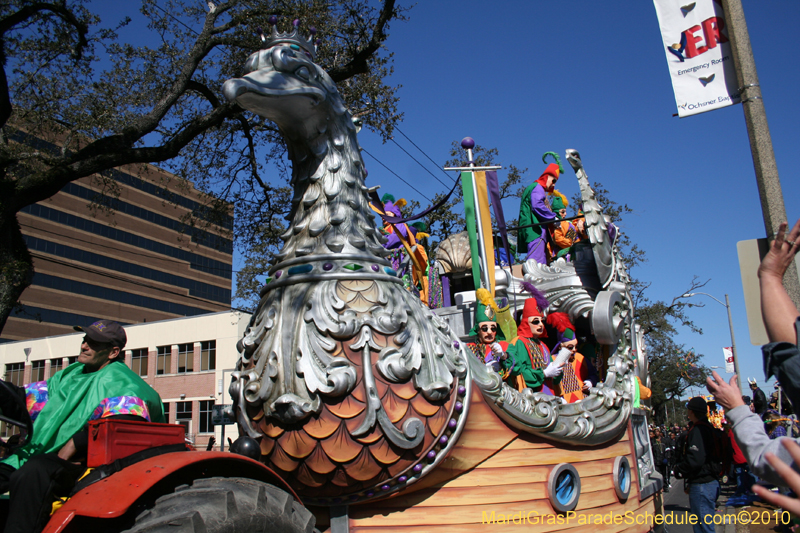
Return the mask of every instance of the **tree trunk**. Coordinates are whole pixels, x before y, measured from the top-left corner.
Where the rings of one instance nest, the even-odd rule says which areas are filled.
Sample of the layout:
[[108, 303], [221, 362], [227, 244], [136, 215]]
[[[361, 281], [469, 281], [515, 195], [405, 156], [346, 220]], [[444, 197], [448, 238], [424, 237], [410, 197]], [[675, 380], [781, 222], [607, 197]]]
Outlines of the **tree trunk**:
[[32, 258], [23, 239], [20, 227], [15, 213], [6, 213], [0, 220], [0, 333], [4, 329], [7, 319], [16, 306], [23, 291], [30, 285], [34, 272]]

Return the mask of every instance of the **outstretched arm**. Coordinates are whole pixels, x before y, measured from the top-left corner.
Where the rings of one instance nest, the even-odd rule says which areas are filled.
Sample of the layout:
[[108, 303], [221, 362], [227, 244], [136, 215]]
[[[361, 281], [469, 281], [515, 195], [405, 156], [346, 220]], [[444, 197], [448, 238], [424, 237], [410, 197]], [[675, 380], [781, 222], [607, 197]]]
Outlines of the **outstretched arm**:
[[798, 316], [798, 311], [785, 289], [782, 282], [785, 272], [793, 263], [794, 257], [800, 249], [800, 220], [798, 220], [787, 237], [785, 235], [788, 224], [785, 222], [780, 225], [776, 238], [772, 243], [758, 270], [761, 298], [762, 317], [765, 325], [769, 340], [773, 342], [788, 342], [796, 345], [797, 339], [794, 326], [795, 320]]
[[782, 439], [771, 440], [767, 435], [760, 417], [756, 414], [751, 412], [742, 399], [741, 392], [736, 384], [736, 374], [732, 377], [729, 383], [725, 382], [717, 372], [712, 371], [713, 378], [707, 378], [707, 388], [714, 397], [718, 405], [724, 408], [727, 420], [731, 423], [735, 439], [745, 456], [750, 467], [755, 474], [771, 483], [783, 485], [784, 483], [767, 461], [766, 456], [769, 453], [777, 454], [783, 460], [797, 468], [788, 453], [780, 444]]
[[[755, 493], [763, 499], [775, 505], [779, 506], [795, 515], [800, 515], [800, 501], [796, 498], [791, 498], [780, 494], [776, 494], [764, 487], [755, 484], [752, 489]], [[791, 466], [772, 453], [767, 453], [765, 457], [767, 461], [788, 486], [795, 491], [800, 491], [800, 474], [793, 470]], [[800, 447], [794, 442], [788, 439], [782, 439], [781, 441], [786, 451], [795, 464], [800, 463]]]

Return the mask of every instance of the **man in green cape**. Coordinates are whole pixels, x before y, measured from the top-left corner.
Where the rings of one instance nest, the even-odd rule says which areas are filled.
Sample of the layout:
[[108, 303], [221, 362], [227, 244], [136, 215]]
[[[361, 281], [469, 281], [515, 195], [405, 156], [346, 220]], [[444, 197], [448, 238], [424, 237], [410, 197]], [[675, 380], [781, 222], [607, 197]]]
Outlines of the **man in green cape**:
[[17, 388], [7, 383], [4, 392], [15, 389], [20, 398], [0, 397], [0, 405], [5, 413], [19, 411], [18, 406], [23, 398], [27, 405], [27, 414], [33, 421], [33, 432], [26, 444], [0, 463], [0, 493], [10, 491], [10, 508], [5, 532], [39, 532], [48, 522], [53, 502], [60, 497], [68, 495], [86, 468], [80, 464], [85, 457], [88, 444], [87, 422], [103, 418], [117, 418], [142, 421], [164, 422], [163, 405], [159, 396], [149, 385], [125, 365], [123, 351], [127, 338], [123, 328], [114, 321], [100, 320], [85, 328], [73, 328], [85, 333], [78, 361], [47, 380]]

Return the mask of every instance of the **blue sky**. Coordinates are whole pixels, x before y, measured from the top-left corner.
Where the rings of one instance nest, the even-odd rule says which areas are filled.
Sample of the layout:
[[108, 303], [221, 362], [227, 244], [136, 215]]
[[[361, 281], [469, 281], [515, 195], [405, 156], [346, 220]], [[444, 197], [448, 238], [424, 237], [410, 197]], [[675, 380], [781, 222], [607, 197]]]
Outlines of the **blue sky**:
[[[765, 232], [742, 107], [738, 105], [683, 119], [671, 116], [677, 111], [652, 1], [613, 3], [582, 0], [481, 2], [440, 0], [419, 3], [410, 11], [408, 23], [394, 23], [386, 46], [395, 54], [393, 83], [400, 84], [400, 109], [406, 114], [399, 128], [437, 162], [447, 161], [451, 142], [470, 135], [481, 145], [500, 149], [500, 163], [530, 168], [528, 183], [544, 169], [540, 156], [546, 151], [579, 150], [590, 179], [602, 182], [617, 202], [627, 204], [637, 211], [625, 219], [621, 229], [645, 250], [650, 261], [632, 274], [651, 283], [649, 298], [669, 300], [685, 291], [694, 275], [709, 282], [703, 290], [722, 300], [729, 293], [743, 383], [749, 375], [764, 383], [759, 347], [750, 344], [736, 246], [737, 241], [765, 237]], [[800, 79], [793, 22], [800, 19], [800, 2], [743, 0], [782, 184], [789, 221], [800, 217], [799, 186], [792, 156], [800, 138], [795, 122], [800, 113], [797, 96]], [[701, 336], [682, 328], [677, 340], [705, 355], [705, 365], [724, 366], [722, 347], [731, 345], [726, 308], [703, 295], [695, 298], [706, 307], [689, 309], [689, 316], [705, 331]], [[429, 197], [445, 189], [392, 143], [383, 144], [376, 135], [363, 131], [360, 138], [361, 145]], [[366, 155], [369, 185], [382, 184], [382, 191], [428, 203]], [[578, 190], [574, 174], [568, 167], [558, 186], [569, 197]], [[510, 218], [519, 208], [511, 202], [503, 207]], [[422, 160], [399, 133], [395, 139]]]
[[[475, 0], [430, 0], [417, 3], [409, 13], [409, 21], [393, 23], [386, 46], [395, 56], [392, 83], [401, 85], [399, 109], [405, 114], [399, 128], [439, 164], [448, 159], [451, 142], [470, 135], [482, 146], [499, 148], [499, 162], [529, 168], [526, 184], [542, 171], [541, 155], [547, 151], [579, 150], [590, 179], [601, 182], [617, 202], [635, 209], [620, 228], [645, 250], [650, 261], [632, 274], [653, 284], [647, 295], [653, 300], [669, 300], [687, 290], [694, 275], [709, 282], [703, 290], [722, 300], [729, 293], [743, 381], [749, 376], [764, 380], [759, 347], [750, 344], [736, 249], [737, 241], [765, 237], [765, 233], [742, 108], [734, 106], [683, 119], [671, 116], [677, 111], [652, 1], [612, 3], [584, 0], [479, 2]], [[800, 19], [800, 1], [742, 0], [755, 56], [790, 222], [800, 217], [800, 187], [791, 155], [800, 138], [795, 122], [800, 113], [798, 98], [800, 84], [794, 22]], [[724, 366], [722, 347], [731, 344], [725, 307], [701, 295], [696, 301], [707, 305], [689, 310], [690, 317], [705, 331], [701, 336], [682, 328], [677, 341], [705, 355], [705, 365]], [[362, 129], [360, 144], [429, 198], [445, 188], [392, 143], [383, 144], [376, 134]], [[369, 185], [381, 184], [382, 191], [427, 205], [427, 201], [366, 155]], [[570, 167], [557, 187], [570, 198], [578, 189]], [[129, 12], [136, 22], [139, 14], [116, 3], [94, 2], [105, 13]], [[395, 139], [421, 161], [427, 161], [398, 133]], [[515, 216], [519, 206], [509, 201], [504, 207], [509, 218]]]

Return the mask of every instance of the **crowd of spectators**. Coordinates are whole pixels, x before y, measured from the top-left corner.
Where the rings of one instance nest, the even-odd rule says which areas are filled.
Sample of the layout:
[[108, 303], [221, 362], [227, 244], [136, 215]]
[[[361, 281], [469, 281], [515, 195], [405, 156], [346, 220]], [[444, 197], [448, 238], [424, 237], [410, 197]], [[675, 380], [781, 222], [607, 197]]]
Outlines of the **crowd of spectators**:
[[[770, 402], [753, 378], [748, 380], [753, 397], [743, 396], [737, 384], [736, 375], [727, 383], [716, 371], [707, 380], [707, 386], [717, 405], [724, 409], [726, 422], [725, 432], [730, 441], [730, 466], [737, 479], [737, 487], [733, 496], [727, 500], [727, 505], [747, 505], [757, 498], [779, 506], [796, 516], [800, 516], [800, 502], [795, 495], [800, 492], [800, 450], [797, 427], [792, 418], [787, 418], [785, 408], [795, 413], [800, 405], [800, 351], [797, 346], [800, 335], [800, 314], [783, 285], [784, 274], [792, 264], [800, 246], [800, 219], [787, 235], [787, 224], [783, 222], [758, 270], [762, 315], [770, 343], [762, 348], [765, 378], [776, 377], [784, 394], [782, 398], [773, 395]], [[692, 427], [683, 441], [679, 435], [673, 454], [677, 463], [698, 447], [705, 452], [705, 461], [711, 464], [720, 451], [715, 442], [705, 437], [692, 439], [693, 430], [698, 424], [692, 406], [693, 397], [688, 406]], [[697, 514], [694, 499], [694, 486], [703, 484], [705, 479], [697, 480], [697, 473], [683, 472], [691, 496], [692, 512]], [[675, 474], [681, 474], [681, 465], [676, 463], [673, 467]], [[656, 448], [663, 449], [656, 436]], [[695, 527], [696, 532], [704, 530]]]

